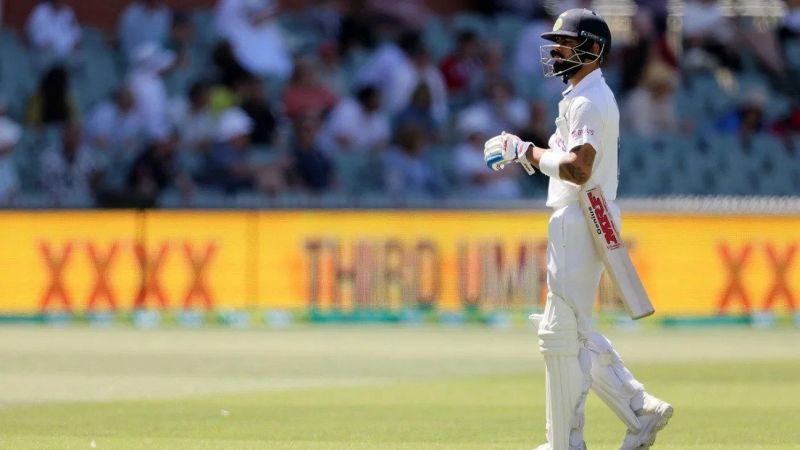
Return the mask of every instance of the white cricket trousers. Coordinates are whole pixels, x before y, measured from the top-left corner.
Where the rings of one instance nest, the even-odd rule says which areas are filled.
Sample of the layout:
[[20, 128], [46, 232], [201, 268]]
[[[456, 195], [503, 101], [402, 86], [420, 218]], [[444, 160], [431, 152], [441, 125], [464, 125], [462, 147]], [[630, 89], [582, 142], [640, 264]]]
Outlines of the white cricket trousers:
[[[547, 262], [549, 291], [544, 313], [538, 329], [539, 347], [544, 357], [546, 370], [547, 435], [551, 450], [569, 450], [586, 448], [583, 442], [583, 428], [585, 397], [591, 387], [631, 430], [640, 426], [634, 412], [643, 395], [643, 388], [624, 367], [620, 358], [606, 338], [592, 330], [592, 310], [604, 266], [594, 247], [593, 240], [578, 202], [554, 211], [549, 221]], [[608, 202], [608, 207], [618, 224], [621, 212], [613, 202]]]

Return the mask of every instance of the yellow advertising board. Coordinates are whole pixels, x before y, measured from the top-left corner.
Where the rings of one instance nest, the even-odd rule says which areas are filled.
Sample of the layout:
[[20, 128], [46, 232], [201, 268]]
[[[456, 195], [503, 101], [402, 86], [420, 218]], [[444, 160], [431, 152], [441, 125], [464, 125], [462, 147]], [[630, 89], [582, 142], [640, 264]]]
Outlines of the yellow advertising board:
[[[546, 213], [509, 211], [311, 211], [271, 211], [35, 212], [17, 211], [0, 213], [0, 314], [32, 314], [51, 311], [128, 311], [139, 308], [219, 310], [230, 309], [401, 310], [405, 308], [430, 307], [439, 310], [459, 310], [469, 306], [480, 310], [527, 309], [541, 305], [546, 291]], [[631, 246], [632, 257], [657, 310], [661, 316], [736, 314], [758, 311], [793, 312], [800, 289], [800, 264], [796, 255], [800, 217], [776, 217], [628, 213], [623, 217], [623, 235]], [[601, 288], [600, 305], [604, 308], [617, 308], [613, 293], [606, 284]]]
[[255, 297], [255, 274], [252, 259], [248, 254], [253, 241], [255, 213], [235, 212], [183, 211], [163, 212], [156, 211], [143, 213], [143, 245], [135, 249], [141, 266], [145, 266], [143, 293], [134, 298], [134, 307], [148, 307], [190, 309], [240, 309], [249, 306]]
[[138, 283], [138, 275], [128, 268], [135, 263], [129, 250], [137, 239], [140, 227], [134, 214], [127, 212], [87, 212], [75, 213], [53, 212], [5, 212], [0, 215], [0, 296], [0, 312], [17, 314], [34, 313], [44, 310], [77, 310], [119, 308], [125, 304], [123, 292], [131, 292]]

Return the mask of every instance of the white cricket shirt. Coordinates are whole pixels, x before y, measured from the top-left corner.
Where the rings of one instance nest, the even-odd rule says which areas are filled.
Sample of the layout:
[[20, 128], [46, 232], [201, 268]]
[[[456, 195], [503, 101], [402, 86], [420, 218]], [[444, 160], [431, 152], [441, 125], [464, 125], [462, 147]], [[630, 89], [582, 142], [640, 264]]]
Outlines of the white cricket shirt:
[[[592, 174], [586, 185], [590, 187], [600, 185], [607, 200], [611, 201], [616, 198], [618, 182], [618, 161], [619, 111], [613, 94], [605, 81], [599, 68], [586, 75], [576, 86], [571, 86], [563, 92], [563, 98], [559, 103], [559, 117], [555, 120], [556, 131], [549, 140], [549, 148], [554, 151], [568, 152], [572, 149], [586, 143], [590, 143], [597, 153], [593, 165]], [[547, 206], [557, 209], [578, 201], [580, 186], [554, 178], [549, 180]]]

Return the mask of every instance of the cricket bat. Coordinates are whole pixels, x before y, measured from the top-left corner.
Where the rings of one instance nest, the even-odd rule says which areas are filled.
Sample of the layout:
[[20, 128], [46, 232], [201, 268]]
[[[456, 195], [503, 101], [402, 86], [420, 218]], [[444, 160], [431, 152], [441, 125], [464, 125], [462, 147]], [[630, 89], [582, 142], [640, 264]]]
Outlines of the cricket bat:
[[632, 319], [639, 319], [653, 314], [655, 310], [632, 263], [629, 253], [619, 232], [619, 228], [608, 208], [601, 188], [598, 186], [590, 189], [582, 189], [579, 196], [582, 209], [594, 241], [595, 248], [602, 259], [607, 272], [629, 314]]

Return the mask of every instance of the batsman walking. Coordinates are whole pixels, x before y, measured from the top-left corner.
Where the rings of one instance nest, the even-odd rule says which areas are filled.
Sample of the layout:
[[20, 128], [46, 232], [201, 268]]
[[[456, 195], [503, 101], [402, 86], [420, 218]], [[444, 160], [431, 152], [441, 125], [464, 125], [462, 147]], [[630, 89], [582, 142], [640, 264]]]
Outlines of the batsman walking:
[[559, 77], [568, 85], [559, 104], [559, 114], [555, 121], [556, 130], [548, 142], [549, 148], [540, 148], [513, 135], [504, 132], [486, 142], [484, 152], [487, 165], [495, 171], [516, 161], [531, 175], [537, 169], [550, 178], [546, 205], [553, 209], [548, 228], [547, 271], [548, 294], [544, 314], [531, 316], [538, 329], [539, 345], [546, 367], [547, 442], [536, 450], [574, 450], [587, 449], [583, 437], [585, 399], [590, 387], [628, 427], [621, 450], [649, 449], [655, 440], [656, 433], [665, 427], [672, 414], [672, 406], [648, 394], [626, 367], [608, 339], [592, 329], [593, 303], [604, 267], [579, 203], [582, 189], [599, 186], [605, 194], [608, 210], [618, 224], [620, 213], [615, 201], [618, 182], [618, 158], [619, 114], [614, 95], [605, 82], [600, 66], [611, 47], [611, 33], [604, 19], [594, 12], [584, 9], [570, 9], [558, 17], [551, 31], [541, 36], [555, 44], [541, 46], [540, 53], [546, 76]]

